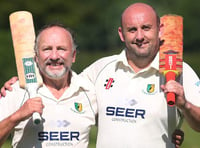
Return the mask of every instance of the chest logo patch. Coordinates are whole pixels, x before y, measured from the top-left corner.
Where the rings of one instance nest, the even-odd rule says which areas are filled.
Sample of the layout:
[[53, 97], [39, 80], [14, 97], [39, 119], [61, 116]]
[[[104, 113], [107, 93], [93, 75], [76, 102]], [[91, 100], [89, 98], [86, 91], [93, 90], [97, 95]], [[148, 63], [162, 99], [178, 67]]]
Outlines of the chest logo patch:
[[105, 89], [111, 89], [109, 88], [113, 87], [114, 79], [112, 78], [108, 78], [110, 79], [106, 79], [106, 81], [104, 85]]
[[82, 105], [82, 103], [78, 103], [76, 102], [74, 103], [76, 111], [81, 112], [83, 108]]
[[199, 81], [194, 84], [198, 87], [200, 87], [200, 81]]
[[144, 94], [149, 95], [155, 95], [157, 92], [155, 84], [148, 84], [145, 86], [147, 87], [142, 90]]
[[74, 104], [72, 108], [71, 106], [71, 110], [76, 113], [80, 114], [84, 114], [85, 112], [84, 107], [83, 109], [83, 104], [78, 102], [74, 102]]
[[155, 84], [147, 84], [147, 92], [149, 93], [153, 93], [155, 90]]

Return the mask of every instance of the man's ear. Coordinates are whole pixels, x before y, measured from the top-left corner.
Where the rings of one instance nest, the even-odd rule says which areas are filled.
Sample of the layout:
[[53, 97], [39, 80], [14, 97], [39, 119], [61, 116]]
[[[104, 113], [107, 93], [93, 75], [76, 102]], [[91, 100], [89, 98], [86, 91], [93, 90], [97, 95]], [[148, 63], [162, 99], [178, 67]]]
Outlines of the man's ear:
[[35, 54], [34, 59], [36, 63], [38, 61], [37, 57], [37, 53], [35, 51]]
[[159, 37], [160, 39], [163, 33], [164, 25], [164, 24], [160, 24], [159, 29]]
[[118, 27], [118, 33], [120, 38], [123, 43], [124, 41], [124, 39], [122, 27]]
[[39, 69], [38, 62], [38, 57], [36, 53], [35, 52], [34, 60], [36, 64], [36, 65]]
[[73, 53], [72, 57], [73, 55], [72, 59], [73, 57], [72, 62], [74, 63], [76, 59], [76, 48], [73, 52]]
[[38, 62], [38, 54], [39, 53], [35, 52], [35, 53], [34, 59], [37, 65]]
[[159, 42], [160, 46], [163, 45], [164, 41], [161, 37], [162, 37], [164, 29], [164, 24], [160, 24], [159, 29], [159, 36], [160, 44]]

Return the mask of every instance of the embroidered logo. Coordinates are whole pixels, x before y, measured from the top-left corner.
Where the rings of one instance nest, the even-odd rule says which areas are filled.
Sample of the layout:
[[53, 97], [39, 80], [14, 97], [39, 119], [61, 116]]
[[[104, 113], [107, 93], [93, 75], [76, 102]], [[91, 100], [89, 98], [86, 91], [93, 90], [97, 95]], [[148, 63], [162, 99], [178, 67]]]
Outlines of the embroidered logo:
[[199, 81], [194, 84], [198, 87], [200, 86], [200, 81]]
[[142, 89], [142, 92], [147, 95], [154, 95], [158, 92], [157, 91], [155, 84], [146, 84], [146, 87]]
[[147, 84], [147, 92], [149, 93], [153, 93], [155, 90], [155, 84]]
[[86, 113], [85, 112], [83, 108], [83, 104], [82, 103], [74, 102], [74, 106], [72, 107], [71, 108], [72, 111], [76, 113], [82, 114]]
[[82, 105], [82, 103], [78, 103], [76, 102], [74, 103], [76, 111], [81, 112], [83, 108]]
[[110, 89], [110, 87], [113, 87], [114, 79], [112, 78], [108, 78], [110, 79], [106, 79], [106, 84], [104, 84], [105, 88], [106, 89]]

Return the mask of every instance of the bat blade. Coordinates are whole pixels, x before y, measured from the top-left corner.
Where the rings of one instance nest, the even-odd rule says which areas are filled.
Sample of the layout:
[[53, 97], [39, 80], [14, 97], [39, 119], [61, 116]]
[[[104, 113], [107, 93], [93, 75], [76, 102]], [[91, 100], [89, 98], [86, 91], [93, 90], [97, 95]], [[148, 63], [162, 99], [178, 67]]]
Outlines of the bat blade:
[[[40, 75], [39, 76], [39, 71], [34, 61], [35, 52], [34, 51], [35, 34], [33, 20], [32, 15], [30, 12], [26, 11], [18, 11], [13, 13], [9, 16], [11, 32], [14, 50], [17, 69], [17, 73], [18, 73], [20, 87], [26, 89], [29, 93], [31, 98], [36, 96], [37, 90], [42, 84], [42, 79]], [[41, 118], [38, 114], [39, 113], [34, 113], [33, 115], [33, 119], [36, 124], [40, 122]], [[37, 119], [35, 119], [35, 116], [37, 116]]]
[[[15, 58], [17, 67], [17, 71], [19, 79], [20, 86], [21, 88], [25, 88], [26, 84], [25, 79], [24, 69], [22, 59], [25, 57], [34, 57], [35, 55], [34, 51], [35, 33], [34, 28], [32, 15], [30, 12], [24, 11], [19, 11], [12, 13], [9, 18], [10, 20], [10, 25], [12, 37], [13, 45], [15, 54]], [[37, 81], [38, 79], [37, 83], [40, 85], [42, 85], [42, 80], [39, 74], [39, 72], [36, 67]]]
[[[163, 24], [163, 26], [161, 32], [161, 42], [163, 41], [162, 45], [160, 46], [159, 57], [160, 55], [159, 66], [159, 72], [165, 76], [167, 82], [170, 80], [175, 80], [177, 76], [181, 74], [182, 72], [182, 66], [183, 46], [183, 17], [178, 15], [169, 14], [162, 17], [161, 18], [161, 24]], [[175, 94], [173, 93], [168, 93], [167, 96], [167, 102], [169, 106], [173, 106], [175, 103]]]

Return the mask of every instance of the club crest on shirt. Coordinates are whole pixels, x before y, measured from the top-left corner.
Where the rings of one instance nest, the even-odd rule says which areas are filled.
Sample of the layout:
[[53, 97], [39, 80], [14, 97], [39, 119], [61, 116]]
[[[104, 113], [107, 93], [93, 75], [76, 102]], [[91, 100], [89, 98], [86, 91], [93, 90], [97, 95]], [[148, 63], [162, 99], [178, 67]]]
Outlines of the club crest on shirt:
[[199, 81], [194, 84], [198, 87], [200, 87], [200, 81]]
[[74, 105], [75, 105], [75, 109], [79, 112], [83, 111], [82, 110], [82, 103], [79, 103], [75, 102]]
[[147, 92], [149, 93], [153, 93], [155, 90], [155, 84], [148, 84], [147, 87]]
[[83, 108], [83, 107], [82, 103], [75, 102], [74, 105], [74, 110], [72, 107], [71, 110], [77, 113], [84, 113]]
[[105, 89], [111, 89], [109, 88], [113, 87], [114, 79], [112, 78], [108, 78], [110, 79], [106, 79], [106, 81], [104, 85]]
[[146, 87], [146, 89], [143, 89], [143, 93], [150, 95], [154, 95], [156, 92], [155, 88], [155, 84], [147, 84]]
[[195, 83], [195, 86], [197, 87], [199, 94], [200, 92], [200, 81], [199, 81]]

